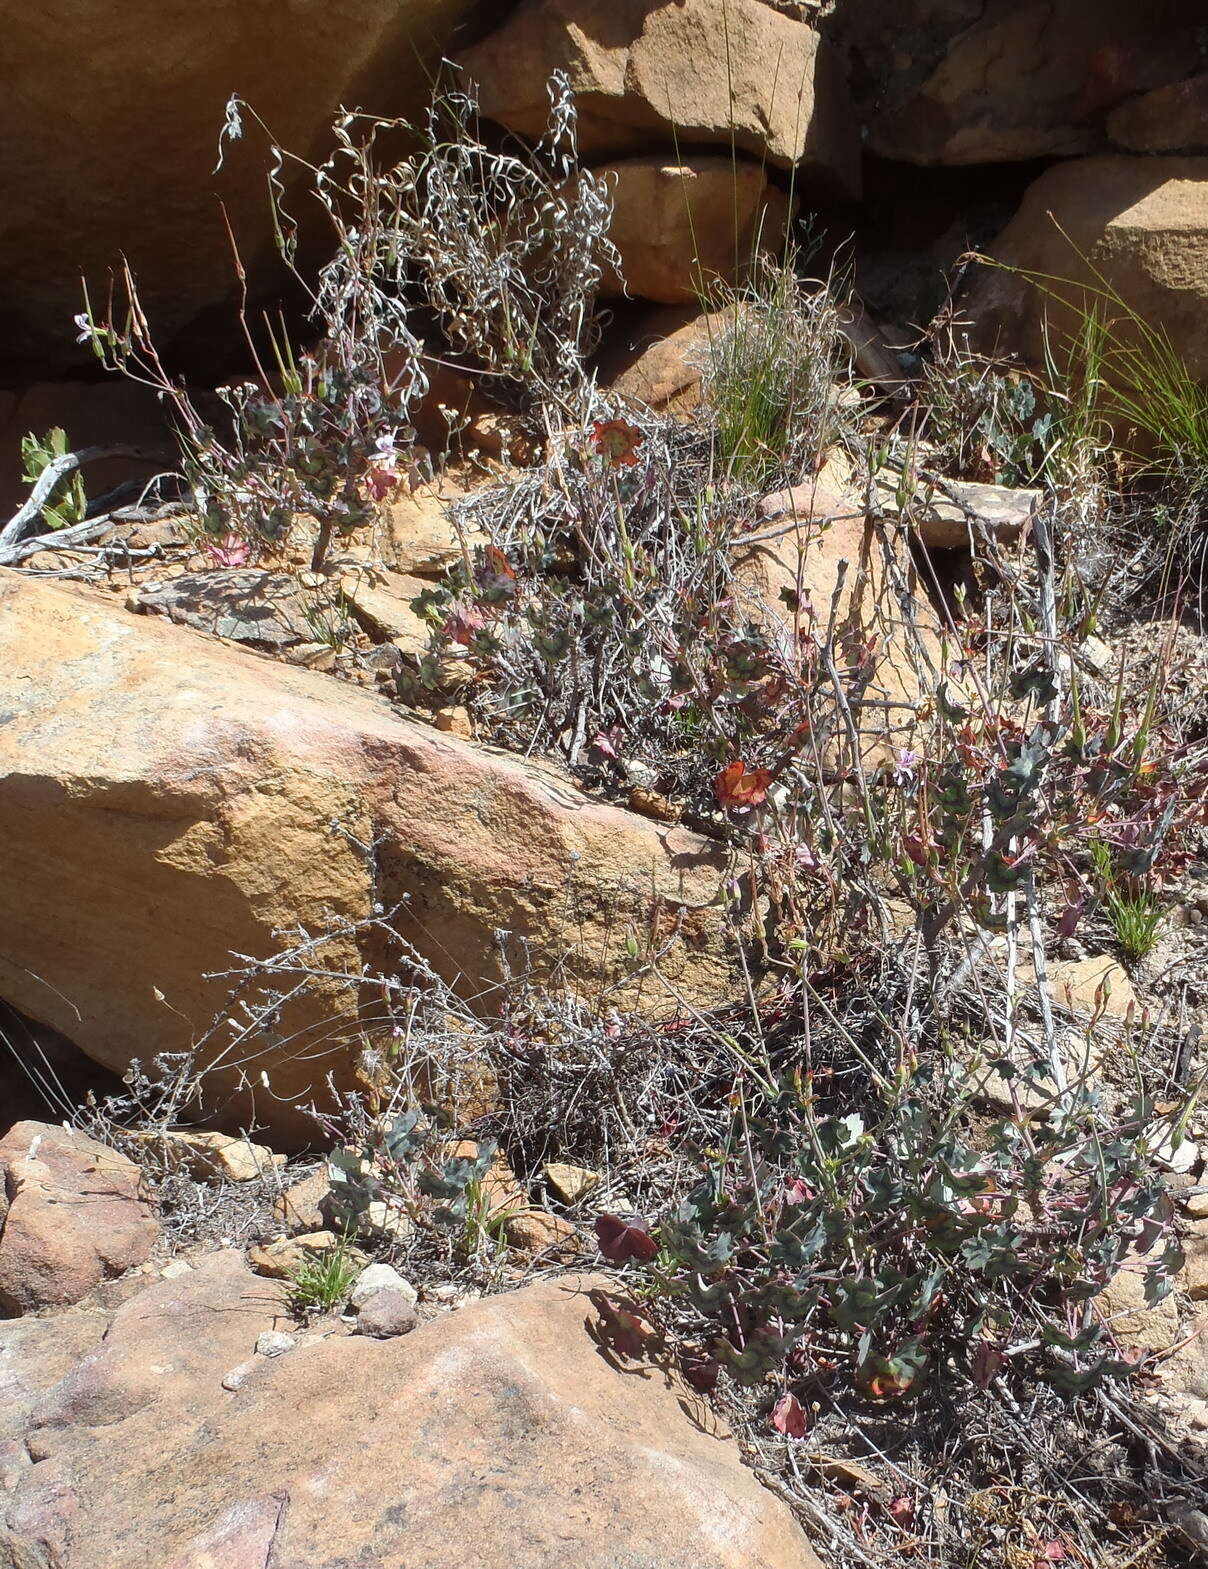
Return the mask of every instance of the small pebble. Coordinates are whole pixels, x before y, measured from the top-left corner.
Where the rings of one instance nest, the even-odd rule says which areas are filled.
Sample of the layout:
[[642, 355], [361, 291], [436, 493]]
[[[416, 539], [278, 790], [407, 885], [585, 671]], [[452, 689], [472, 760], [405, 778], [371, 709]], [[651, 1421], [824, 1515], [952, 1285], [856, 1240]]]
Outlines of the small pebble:
[[278, 1331], [269, 1331], [261, 1334], [257, 1339], [255, 1349], [258, 1355], [270, 1358], [278, 1356], [293, 1350], [297, 1343], [295, 1337], [287, 1333]]
[[236, 1367], [226, 1374], [221, 1381], [222, 1389], [232, 1392], [239, 1390], [254, 1370], [255, 1363], [248, 1361]]
[[160, 1270], [160, 1276], [164, 1279], [176, 1279], [193, 1272], [193, 1266], [184, 1260], [179, 1259], [171, 1261]]
[[396, 1292], [414, 1306], [418, 1299], [418, 1294], [413, 1286], [390, 1265], [383, 1263], [373, 1263], [362, 1270], [352, 1289], [349, 1300], [352, 1308], [359, 1309], [378, 1292], [385, 1290]]
[[410, 1332], [417, 1326], [418, 1318], [414, 1302], [401, 1292], [391, 1288], [383, 1288], [372, 1293], [361, 1305], [354, 1333], [378, 1339], [393, 1338]]

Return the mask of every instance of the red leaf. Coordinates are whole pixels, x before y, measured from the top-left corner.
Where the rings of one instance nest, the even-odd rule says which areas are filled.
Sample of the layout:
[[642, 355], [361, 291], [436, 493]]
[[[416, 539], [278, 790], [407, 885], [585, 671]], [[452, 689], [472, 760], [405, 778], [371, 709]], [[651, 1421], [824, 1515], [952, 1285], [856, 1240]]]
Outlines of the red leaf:
[[720, 1374], [720, 1364], [716, 1359], [700, 1353], [683, 1352], [680, 1361], [681, 1371], [687, 1383], [699, 1393], [708, 1394], [716, 1387]]
[[805, 1410], [795, 1395], [786, 1392], [776, 1403], [772, 1412], [772, 1423], [776, 1430], [790, 1438], [801, 1439], [806, 1436], [807, 1422]]
[[592, 750], [611, 760], [620, 760], [615, 742], [619, 740], [620, 726], [613, 726], [610, 731], [599, 731], [592, 739], [590, 746]]
[[599, 1290], [593, 1290], [589, 1294], [600, 1315], [599, 1336], [614, 1352], [631, 1359], [637, 1359], [643, 1356], [650, 1341], [657, 1337], [640, 1316]]
[[594, 1223], [600, 1250], [604, 1257], [615, 1264], [629, 1261], [650, 1262], [657, 1256], [658, 1248], [649, 1231], [647, 1222], [637, 1217], [625, 1219], [609, 1214], [599, 1215]]
[[723, 808], [750, 807], [758, 805], [765, 801], [772, 779], [771, 771], [761, 768], [749, 769], [741, 759], [730, 764], [719, 773], [715, 782], [716, 799]]
[[1055, 935], [1058, 940], [1068, 939], [1073, 936], [1087, 907], [1086, 895], [1076, 894], [1070, 896], [1057, 924]]
[[473, 644], [475, 637], [487, 627], [488, 623], [487, 617], [474, 607], [462, 605], [452, 607], [442, 629], [443, 634], [451, 641], [468, 648]]
[[971, 1355], [971, 1375], [976, 1385], [983, 1390], [987, 1390], [1006, 1362], [1006, 1357], [990, 1341], [980, 1341]]
[[1042, 1543], [1036, 1552], [1033, 1561], [1036, 1569], [1042, 1569], [1046, 1564], [1061, 1561], [1067, 1556], [1065, 1548], [1059, 1540], [1049, 1539]]
[[612, 466], [635, 466], [638, 460], [635, 449], [644, 439], [640, 429], [623, 420], [598, 421], [592, 426], [591, 439], [597, 452]]
[[402, 484], [402, 478], [393, 467], [384, 465], [380, 466], [370, 466], [365, 472], [365, 487], [372, 500], [379, 503], [391, 496]]
[[888, 1506], [888, 1513], [898, 1526], [906, 1527], [912, 1524], [914, 1517], [914, 1505], [913, 1500], [903, 1494], [894, 1498]]

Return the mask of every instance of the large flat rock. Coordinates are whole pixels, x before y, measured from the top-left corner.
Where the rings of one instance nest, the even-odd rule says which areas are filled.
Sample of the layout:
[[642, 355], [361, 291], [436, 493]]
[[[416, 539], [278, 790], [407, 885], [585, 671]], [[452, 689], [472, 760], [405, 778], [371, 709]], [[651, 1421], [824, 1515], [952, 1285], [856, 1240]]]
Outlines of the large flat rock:
[[102, 1343], [30, 1406], [20, 1425], [29, 1462], [18, 1463], [0, 1497], [0, 1564], [5, 1569], [267, 1569], [333, 1569], [337, 1564], [377, 1569], [781, 1569], [819, 1569], [818, 1560], [787, 1509], [744, 1470], [734, 1441], [703, 1404], [656, 1368], [622, 1372], [588, 1332], [597, 1315], [588, 1293], [600, 1280], [549, 1281], [444, 1314], [403, 1338], [377, 1341], [325, 1325], [281, 1357], [253, 1356], [257, 1335], [276, 1324], [275, 1288], [249, 1273], [239, 1254], [209, 1255], [192, 1273], [148, 1287], [117, 1310]]
[[382, 698], [150, 617], [129, 615], [112, 596], [0, 574], [0, 997], [65, 1033], [95, 1060], [118, 1071], [157, 1052], [187, 1050], [200, 1039], [229, 993], [233, 955], [267, 956], [281, 949], [283, 932], [344, 930], [312, 959], [333, 978], [311, 981], [306, 1002], [284, 1014], [274, 1037], [256, 1036], [227, 1053], [211, 1080], [215, 1108], [235, 1127], [252, 1116], [279, 1131], [298, 1125], [289, 1107], [334, 1074], [346, 1076], [364, 1043], [356, 1026], [357, 987], [339, 978], [382, 956], [360, 924], [376, 909], [398, 912], [396, 928], [451, 983], [491, 1011], [502, 949], [516, 970], [561, 975], [585, 1000], [673, 1009], [661, 981], [631, 982], [625, 936], [670, 938], [681, 928], [662, 967], [679, 990], [699, 1003], [720, 998], [729, 969], [717, 900], [723, 869], [716, 844], [587, 798], [551, 768], [473, 746], [399, 714]]

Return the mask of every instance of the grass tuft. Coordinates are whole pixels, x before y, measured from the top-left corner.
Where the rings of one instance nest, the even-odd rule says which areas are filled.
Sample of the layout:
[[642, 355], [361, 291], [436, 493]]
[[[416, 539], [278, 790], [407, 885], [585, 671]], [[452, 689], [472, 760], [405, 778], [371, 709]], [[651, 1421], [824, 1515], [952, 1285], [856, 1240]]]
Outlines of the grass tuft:
[[308, 1259], [294, 1270], [290, 1277], [289, 1299], [292, 1310], [300, 1317], [329, 1312], [343, 1304], [358, 1273], [348, 1241], [344, 1238], [334, 1250], [324, 1256]]

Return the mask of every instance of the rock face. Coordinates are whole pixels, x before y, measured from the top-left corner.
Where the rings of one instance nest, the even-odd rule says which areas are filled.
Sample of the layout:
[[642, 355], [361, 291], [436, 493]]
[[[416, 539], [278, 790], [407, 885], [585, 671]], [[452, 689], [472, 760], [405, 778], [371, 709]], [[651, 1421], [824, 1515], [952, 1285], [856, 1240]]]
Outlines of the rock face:
[[[190, 1274], [148, 1288], [115, 1312], [103, 1344], [43, 1395], [19, 1426], [24, 1443], [8, 1489], [0, 1493], [0, 1564], [80, 1569], [286, 1564], [292, 1569], [322, 1569], [337, 1562], [464, 1569], [575, 1564], [585, 1569], [611, 1569], [622, 1562], [672, 1569], [818, 1569], [818, 1561], [786, 1509], [743, 1468], [731, 1439], [690, 1398], [653, 1371], [625, 1376], [600, 1354], [584, 1325], [595, 1316], [584, 1282], [550, 1282], [458, 1309], [402, 1337], [310, 1335], [286, 1356], [251, 1358], [258, 1336], [277, 1325], [271, 1295], [234, 1252], [213, 1254]], [[226, 1390], [222, 1379], [238, 1364], [245, 1375]]]
[[1178, 80], [1196, 69], [1200, 57], [1195, 27], [1204, 20], [1199, 0], [1157, 0], [1140, 7], [1132, 0], [910, 0], [889, 21], [881, 0], [853, 0], [837, 8], [831, 25], [849, 57], [871, 150], [884, 157], [926, 165], [969, 165], [1094, 152], [1104, 147], [1104, 115], [1128, 96]]
[[[4, 237], [0, 250], [6, 358], [92, 364], [90, 351], [75, 347], [71, 316], [81, 308], [81, 271], [103, 297], [109, 270], [128, 255], [161, 346], [208, 308], [234, 298], [231, 256], [219, 205], [225, 202], [247, 266], [272, 248], [264, 193], [265, 143], [248, 128], [248, 143], [229, 148], [222, 171], [214, 173], [225, 102], [238, 89], [284, 146], [309, 158], [316, 152], [339, 104], [413, 116], [424, 95], [432, 63], [457, 47], [460, 25], [477, 11], [476, 0], [341, 0], [319, 5], [293, 0], [279, 6], [226, 3], [201, 8], [178, 0], [135, 0], [117, 10], [93, 0], [69, 0], [51, 10], [27, 9], [9, 22], [8, 45], [23, 69], [13, 75], [0, 124], [0, 181], [6, 194]], [[65, 95], [64, 84], [87, 76], [88, 93]]]
[[146, 1261], [160, 1231], [150, 1208], [139, 1197], [140, 1170], [123, 1156], [79, 1132], [37, 1122], [17, 1122], [0, 1144], [0, 1314], [16, 1314], [79, 1301], [103, 1280]]
[[[205, 976], [233, 968], [232, 953], [264, 957], [281, 949], [280, 931], [345, 929], [318, 954], [319, 966], [353, 975], [380, 950], [351, 929], [375, 907], [398, 911], [398, 929], [451, 981], [490, 1008], [489, 988], [499, 974], [498, 932], [518, 964], [525, 940], [538, 974], [560, 961], [583, 996], [619, 982], [621, 1003], [668, 1005], [660, 983], [629, 984], [624, 945], [630, 919], [671, 937], [679, 920], [684, 934], [667, 959], [681, 989], [703, 1001], [720, 996], [728, 973], [717, 896], [724, 864], [709, 841], [588, 800], [552, 769], [484, 751], [411, 721], [368, 693], [285, 667], [155, 618], [125, 614], [110, 598], [2, 574], [0, 578], [0, 830], [8, 850], [0, 862], [0, 996], [66, 1033], [96, 1061], [121, 1071], [132, 1058], [193, 1047], [226, 1001], [230, 982]], [[210, 1085], [232, 1132], [255, 1116], [281, 1133], [294, 1123], [289, 1106], [332, 1072], [346, 1073], [359, 1052], [356, 986], [334, 979], [271, 1040], [256, 1038], [247, 1064], [234, 1052]], [[267, 1071], [274, 1093], [225, 1096]], [[379, 847], [374, 868], [348, 836]]]
[[[940, 659], [939, 627], [907, 548], [884, 533], [870, 517], [843, 462], [834, 456], [814, 479], [793, 489], [771, 495], [760, 504], [764, 521], [742, 544], [735, 561], [735, 579], [743, 611], [766, 626], [780, 626], [787, 640], [802, 634], [824, 638], [834, 613], [833, 640], [837, 668], [846, 671], [865, 665], [868, 671], [860, 722], [864, 762], [884, 761], [908, 746], [916, 726], [916, 709], [930, 692]], [[907, 622], [898, 593], [906, 594], [913, 609]]]
[[1180, 82], [1169, 84], [1129, 100], [1113, 112], [1108, 121], [1108, 132], [1115, 145], [1125, 151], [1143, 153], [1208, 152], [1208, 72]]
[[[695, 301], [720, 281], [731, 283], [744, 272], [758, 251], [781, 252], [790, 209], [787, 197], [769, 182], [763, 169], [754, 163], [704, 156], [686, 163], [649, 156], [621, 161], [596, 171], [608, 177], [613, 188], [614, 212], [611, 236], [621, 256], [625, 289], [636, 297], [670, 305]], [[605, 279], [602, 294], [616, 296], [622, 292], [620, 279]]]
[[647, 150], [657, 142], [671, 148], [718, 144], [797, 171], [803, 188], [853, 200], [860, 192], [860, 144], [841, 69], [829, 47], [811, 28], [755, 0], [651, 0], [525, 0], [499, 31], [461, 57], [469, 76], [480, 84], [482, 112], [521, 134], [540, 136], [548, 117], [547, 81], [555, 68], [567, 73], [580, 110], [580, 152], [587, 162]]
[[[1208, 378], [1208, 158], [1138, 158], [1107, 156], [1061, 163], [1044, 173], [1029, 189], [1017, 214], [990, 249], [995, 260], [1058, 280], [1073, 280], [1074, 289], [1058, 286], [1064, 297], [1077, 301], [1084, 286], [1096, 286], [1088, 266], [1095, 268], [1130, 306], [1155, 326], [1164, 328], [1196, 377]], [[1021, 354], [1029, 363], [1043, 364], [1042, 323], [1047, 310], [1060, 339], [1074, 332], [1074, 314], [1013, 273], [987, 268], [976, 272], [964, 306], [975, 322], [978, 345]]]
[[731, 312], [701, 312], [696, 306], [655, 307], [643, 312], [639, 319], [614, 327], [608, 344], [596, 363], [600, 384], [618, 396], [636, 401], [658, 411], [687, 416], [699, 406], [703, 372], [708, 363], [711, 342], [733, 322]]
[[143, 614], [165, 616], [168, 620], [237, 642], [278, 652], [314, 639], [314, 627], [307, 620], [307, 598], [292, 575], [253, 569], [227, 569], [192, 573], [142, 585], [130, 597], [129, 608]]

